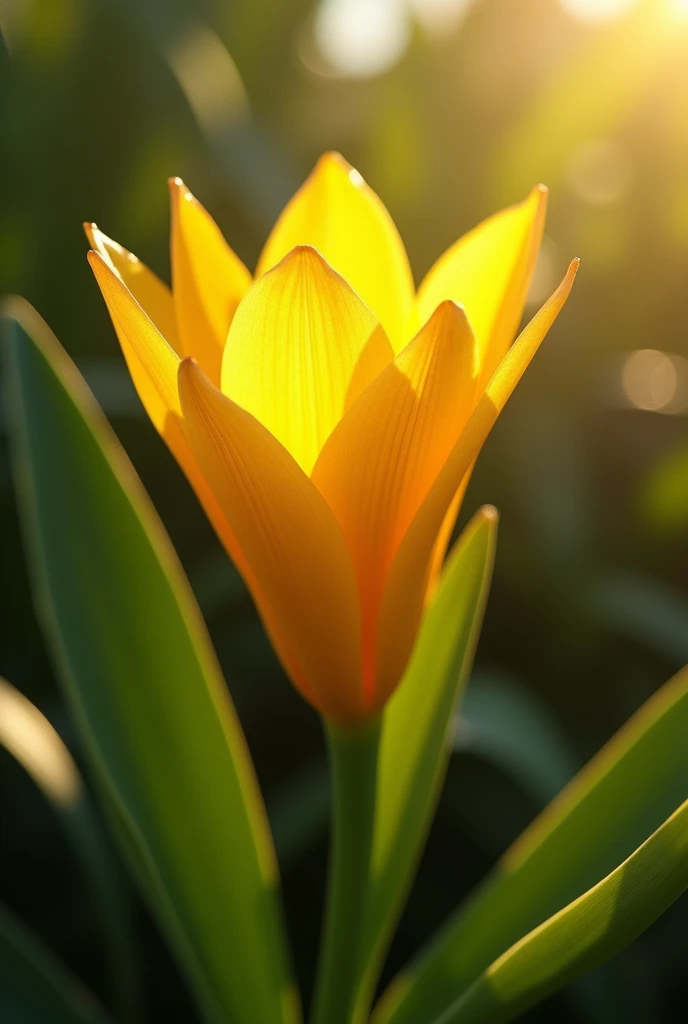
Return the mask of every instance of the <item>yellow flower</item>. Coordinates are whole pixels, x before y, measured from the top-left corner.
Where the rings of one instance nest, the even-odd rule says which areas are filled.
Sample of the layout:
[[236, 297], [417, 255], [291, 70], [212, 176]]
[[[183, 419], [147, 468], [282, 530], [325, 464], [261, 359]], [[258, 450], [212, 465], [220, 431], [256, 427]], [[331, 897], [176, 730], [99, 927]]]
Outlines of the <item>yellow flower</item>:
[[85, 226], [93, 251], [88, 254], [142, 403], [189, 479], [231, 558], [245, 579], [284, 668], [304, 697], [333, 721], [352, 724], [377, 713], [398, 684], [410, 654], [428, 591], [434, 585], [472, 464], [498, 414], [569, 294], [576, 268], [575, 260], [561, 285], [510, 349], [520, 319], [543, 229], [547, 192], [538, 187], [520, 204], [495, 215], [455, 243], [434, 265], [416, 293], [404, 246], [384, 205], [340, 156], [326, 154], [280, 216], [262, 252], [254, 279], [227, 244], [213, 220], [178, 179], [172, 180], [172, 292], [135, 257], [90, 225]]

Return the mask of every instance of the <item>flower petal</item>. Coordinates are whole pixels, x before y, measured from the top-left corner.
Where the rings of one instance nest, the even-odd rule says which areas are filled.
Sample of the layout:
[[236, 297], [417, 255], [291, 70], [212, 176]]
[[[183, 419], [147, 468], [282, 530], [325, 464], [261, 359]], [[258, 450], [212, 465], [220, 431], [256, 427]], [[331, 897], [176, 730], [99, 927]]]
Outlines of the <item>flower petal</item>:
[[170, 180], [171, 212], [171, 253], [173, 294], [183, 355], [194, 357], [212, 381], [219, 385], [222, 354], [228, 330], [238, 303], [250, 285], [251, 275], [226, 242], [215, 222], [178, 177]]
[[463, 305], [476, 335], [482, 387], [486, 384], [499, 364], [512, 340], [520, 322], [542, 235], [546, 210], [547, 192], [544, 186], [537, 186], [524, 201], [489, 218], [461, 238], [443, 254], [427, 274], [418, 291], [418, 314], [420, 323], [424, 323], [440, 302], [449, 298]]
[[133, 254], [100, 231], [95, 223], [84, 223], [84, 229], [90, 245], [119, 276], [171, 347], [179, 354], [180, 348], [173, 300], [171, 290], [141, 261]]
[[282, 445], [254, 417], [218, 391], [190, 359], [180, 365], [179, 386], [187, 436], [201, 466], [235, 534], [261, 590], [254, 596], [262, 613], [266, 601], [272, 612], [272, 638], [289, 671], [290, 661], [297, 661], [308, 689], [305, 694], [325, 714], [336, 721], [352, 721], [364, 716], [361, 679], [360, 616], [354, 576], [348, 552], [336, 523], [320, 494]]
[[218, 535], [239, 569], [245, 576], [250, 572], [235, 537], [201, 471], [187, 440], [183, 425], [177, 382], [180, 360], [119, 276], [99, 253], [90, 251], [88, 258], [110, 313], [127, 365], [140, 398], [150, 418], [172, 452], [188, 479]]
[[181, 431], [179, 421], [181, 414], [176, 379], [179, 357], [161, 333], [151, 317], [147, 314], [119, 273], [114, 269], [111, 261], [104, 258], [100, 252], [89, 251], [88, 259], [106, 303], [136, 389], [147, 412], [159, 432], [170, 443], [168, 435], [176, 437]]
[[309, 473], [327, 437], [355, 398], [392, 360], [392, 351], [382, 328], [364, 303], [314, 249], [302, 245], [293, 250], [275, 268], [256, 281], [238, 307], [227, 338], [222, 367], [222, 392], [253, 415], [284, 445], [305, 472]]
[[500, 413], [569, 295], [578, 266], [578, 260], [573, 260], [561, 284], [523, 331], [515, 343], [508, 351], [480, 399], [429, 492], [417, 512], [399, 547], [387, 578], [381, 604], [378, 626], [375, 707], [380, 708], [398, 683], [406, 664], [421, 615], [435, 542], [447, 512], [456, 493]]
[[274, 266], [294, 247], [304, 244], [314, 246], [371, 309], [384, 328], [396, 352], [405, 342], [407, 325], [413, 310], [414, 284], [404, 245], [388, 212], [377, 195], [366, 185], [361, 176], [339, 154], [329, 153], [321, 157], [311, 175], [288, 204], [273, 228], [259, 260], [256, 277]]
[[474, 405], [475, 376], [473, 362], [473, 336], [463, 310], [451, 302], [442, 303], [428, 323], [352, 407], [327, 440], [311, 477], [333, 512], [349, 547], [358, 582], [363, 616], [364, 646], [364, 677], [368, 686], [372, 685], [376, 617], [386, 575], [400, 541], [448, 455]]

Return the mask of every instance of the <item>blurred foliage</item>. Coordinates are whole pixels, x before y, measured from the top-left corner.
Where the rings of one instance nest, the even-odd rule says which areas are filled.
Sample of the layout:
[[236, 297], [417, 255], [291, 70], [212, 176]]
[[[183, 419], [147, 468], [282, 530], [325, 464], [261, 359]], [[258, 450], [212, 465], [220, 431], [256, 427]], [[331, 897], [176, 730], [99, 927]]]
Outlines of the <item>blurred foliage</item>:
[[[222, 552], [184, 480], [140, 410], [122, 367], [113, 331], [85, 261], [81, 221], [93, 220], [168, 278], [166, 177], [179, 174], [214, 215], [241, 258], [253, 266], [271, 221], [323, 149], [339, 148], [385, 199], [404, 236], [417, 279], [457, 235], [543, 179], [552, 191], [547, 233], [533, 291], [537, 302], [574, 254], [582, 258], [582, 270], [569, 306], [496, 428], [473, 475], [460, 524], [484, 501], [500, 508], [501, 522], [494, 581], [477, 658], [475, 696], [466, 705], [469, 741], [458, 744], [419, 877], [385, 971], [388, 978], [481, 877], [567, 774], [586, 759], [685, 660], [688, 643], [688, 417], [688, 70], [688, 19], [679, 0], [636, 0], [619, 19], [595, 23], [572, 17], [573, 0], [385, 0], [408, 36], [391, 67], [366, 77], [336, 73], [318, 45], [323, 3], [290, 0], [0, 0], [0, 292], [20, 292], [37, 307], [83, 369], [144, 481], [197, 591], [252, 749], [282, 858], [288, 921], [305, 989], [312, 975], [325, 869], [327, 804], [322, 741], [316, 718], [286, 685], [240, 580]], [[108, 967], [99, 944], [98, 912], [59, 825], [17, 765], [0, 749], [2, 899], [111, 1007]], [[688, 912], [684, 900], [612, 966], [528, 1016], [528, 1021], [684, 1021], [688, 998], [682, 955]], [[83, 760], [52, 674], [32, 609], [3, 438], [0, 434], [0, 523], [3, 538], [0, 670], [52, 721], [80, 764]], [[142, 982], [141, 1019], [194, 1020], [178, 974], [144, 909], [135, 901], [133, 913]], [[513, 717], [541, 751], [537, 758], [505, 741], [504, 721]], [[652, 350], [640, 374], [637, 350]]]

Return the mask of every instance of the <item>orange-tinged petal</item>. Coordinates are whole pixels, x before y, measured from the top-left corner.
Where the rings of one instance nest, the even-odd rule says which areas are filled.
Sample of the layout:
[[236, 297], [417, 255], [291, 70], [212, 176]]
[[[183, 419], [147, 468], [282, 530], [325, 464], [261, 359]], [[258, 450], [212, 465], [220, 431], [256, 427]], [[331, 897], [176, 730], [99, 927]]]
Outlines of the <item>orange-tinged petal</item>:
[[414, 289], [412, 274], [402, 240], [388, 212], [379, 198], [365, 183], [360, 175], [339, 154], [329, 153], [321, 157], [311, 175], [288, 204], [274, 226], [259, 260], [257, 276], [271, 269], [295, 246], [305, 244], [315, 247], [336, 271], [341, 274], [371, 309], [384, 328], [395, 350], [399, 350], [406, 339], [405, 332], [413, 309]]
[[170, 289], [135, 255], [107, 236], [92, 222], [83, 225], [90, 245], [119, 276], [171, 347], [179, 354], [180, 348], [173, 299]]
[[100, 254], [90, 251], [88, 258], [108, 308], [135, 387], [148, 414], [189, 480], [221, 540], [245, 578], [251, 575], [235, 537], [212, 491], [204, 477], [187, 440], [182, 421], [177, 381], [180, 360], [118, 275]]
[[444, 562], [445, 554], [451, 538], [459, 511], [469, 483], [472, 470], [471, 466], [462, 480], [455, 494], [445, 515], [433, 548], [426, 592], [426, 600], [431, 598], [439, 582]]
[[560, 286], [526, 327], [504, 358], [480, 399], [425, 499], [419, 508], [397, 552], [386, 581], [378, 623], [376, 687], [374, 705], [380, 708], [396, 686], [404, 670], [420, 618], [431, 564], [433, 548], [444, 518], [461, 483], [476, 457], [498, 416], [567, 299], [578, 267], [578, 261], [574, 260]]
[[104, 298], [137, 391], [148, 414], [159, 432], [168, 440], [168, 434], [177, 436], [181, 412], [176, 380], [179, 357], [138, 302], [120, 275], [99, 252], [89, 251], [88, 259]]
[[482, 387], [486, 384], [499, 364], [512, 340], [520, 322], [542, 235], [546, 210], [547, 192], [544, 186], [537, 186], [524, 201], [491, 217], [461, 238], [443, 254], [427, 274], [418, 291], [418, 316], [422, 324], [442, 300], [451, 299], [463, 305], [476, 335]]
[[171, 213], [171, 255], [173, 295], [183, 355], [194, 357], [212, 381], [219, 385], [222, 354], [228, 330], [238, 303], [250, 285], [252, 275], [228, 245], [216, 224], [204, 208], [193, 196], [179, 178], [170, 179]]
[[325, 441], [350, 404], [392, 360], [392, 351], [385, 334], [370, 310], [314, 249], [301, 245], [289, 253], [275, 268], [258, 279], [239, 305], [229, 331], [222, 364], [222, 392], [258, 419], [287, 449], [305, 472], [309, 473]]
[[289, 671], [289, 658], [297, 660], [308, 688], [306, 695], [327, 716], [342, 723], [364, 717], [361, 675], [360, 614], [352, 565], [344, 540], [329, 509], [315, 487], [280, 442], [251, 415], [217, 390], [191, 360], [184, 360], [179, 371], [179, 386], [187, 436], [199, 462], [233, 530], [261, 591], [254, 596], [261, 612], [264, 600], [272, 611], [272, 638]]
[[474, 340], [463, 310], [451, 302], [442, 303], [428, 323], [352, 407], [328, 439], [315, 466], [312, 479], [334, 513], [351, 552], [361, 596], [364, 638], [364, 677], [368, 686], [372, 685], [376, 616], [387, 572], [399, 542], [434, 481], [475, 403]]

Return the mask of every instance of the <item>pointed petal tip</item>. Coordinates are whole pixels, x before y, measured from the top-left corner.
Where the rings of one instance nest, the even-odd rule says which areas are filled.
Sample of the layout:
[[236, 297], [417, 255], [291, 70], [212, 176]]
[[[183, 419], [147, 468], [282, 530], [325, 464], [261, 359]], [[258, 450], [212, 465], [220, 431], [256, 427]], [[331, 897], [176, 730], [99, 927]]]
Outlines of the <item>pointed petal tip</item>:
[[500, 516], [498, 509], [494, 506], [490, 504], [484, 504], [478, 511], [478, 515], [482, 521], [494, 526], [498, 524]]
[[580, 257], [575, 257], [570, 263], [568, 267], [562, 284], [570, 289], [574, 281], [580, 266]]
[[349, 163], [337, 150], [330, 150], [323, 153], [319, 158], [316, 164], [316, 168], [324, 168], [328, 166], [335, 166], [348, 172], [352, 167]]
[[351, 165], [342, 154], [336, 151], [329, 151], [321, 155], [315, 167], [312, 176], [332, 170], [342, 175], [348, 179], [349, 183], [358, 188], [365, 185], [365, 180], [358, 170]]
[[173, 176], [167, 179], [171, 198], [173, 202], [183, 199], [190, 201], [194, 199], [193, 195], [184, 182], [179, 176]]
[[454, 321], [455, 323], [470, 327], [465, 308], [462, 303], [449, 299], [445, 299], [439, 303], [435, 310], [430, 318], [431, 321], [438, 320]]
[[178, 371], [178, 375], [181, 379], [182, 377], [188, 380], [201, 373], [197, 360], [191, 356], [187, 356], [180, 360]]
[[272, 274], [279, 269], [285, 270], [294, 262], [302, 268], [312, 265], [319, 265], [331, 269], [322, 254], [313, 246], [306, 244], [300, 244], [295, 246], [267, 273]]
[[87, 259], [94, 272], [101, 263], [107, 270], [108, 268], [106, 262], [100, 252], [92, 248], [87, 251]]
[[549, 200], [549, 188], [542, 183], [538, 183], [531, 191], [525, 201], [525, 205], [533, 204], [535, 208], [535, 214], [536, 220], [540, 222], [541, 226], [544, 227], [544, 221]]

